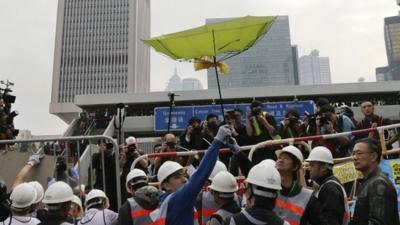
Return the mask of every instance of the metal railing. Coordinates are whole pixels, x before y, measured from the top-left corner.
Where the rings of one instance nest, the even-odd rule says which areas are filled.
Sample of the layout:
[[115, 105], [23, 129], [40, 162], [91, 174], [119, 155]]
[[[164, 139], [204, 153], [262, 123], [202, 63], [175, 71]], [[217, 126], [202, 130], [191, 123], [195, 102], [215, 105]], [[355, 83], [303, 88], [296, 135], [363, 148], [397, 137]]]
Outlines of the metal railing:
[[[96, 135], [92, 136], [74, 136], [68, 137], [46, 138], [38, 138], [23, 140], [24, 139], [18, 140], [0, 140], [0, 144], [26, 143], [35, 142], [58, 141], [77, 141], [77, 149], [78, 159], [80, 159], [80, 150], [79, 141], [84, 140], [101, 140], [99, 139], [107, 140], [114, 145], [113, 146], [115, 157], [115, 167], [117, 200], [117, 207], [120, 208], [121, 204], [121, 189], [120, 176], [119, 157], [120, 159], [119, 152], [119, 148], [117, 143], [112, 137], [104, 135]], [[104, 192], [106, 192], [106, 187], [105, 180], [106, 180], [104, 168], [104, 153], [102, 150], [102, 173]], [[78, 160], [79, 185], [82, 183], [81, 179], [80, 164], [80, 160]]]
[[[332, 134], [311, 136], [284, 139], [276, 140], [270, 140], [253, 145], [245, 146], [240, 147], [240, 151], [246, 151], [250, 150], [248, 157], [251, 162], [254, 152], [258, 149], [273, 145], [288, 145], [298, 143], [304, 145], [304, 141], [308, 141], [323, 140], [336, 138], [341, 136], [345, 136], [363, 134], [375, 131], [378, 131], [380, 139], [382, 140], [384, 134], [383, 131], [400, 127], [400, 123], [391, 125], [374, 128], [371, 128], [346, 132]], [[203, 154], [208, 150], [194, 150], [196, 151], [174, 152], [155, 153], [147, 154], [143, 155], [135, 159], [131, 165], [131, 169], [135, 168], [136, 165], [140, 160], [159, 157], [170, 157], [187, 156], [191, 156], [199, 154]], [[381, 146], [383, 151], [383, 155], [387, 155], [386, 145], [381, 141]], [[220, 154], [225, 154], [231, 151], [226, 148], [222, 148], [224, 149], [220, 149]], [[311, 146], [308, 145], [307, 149], [311, 150]]]

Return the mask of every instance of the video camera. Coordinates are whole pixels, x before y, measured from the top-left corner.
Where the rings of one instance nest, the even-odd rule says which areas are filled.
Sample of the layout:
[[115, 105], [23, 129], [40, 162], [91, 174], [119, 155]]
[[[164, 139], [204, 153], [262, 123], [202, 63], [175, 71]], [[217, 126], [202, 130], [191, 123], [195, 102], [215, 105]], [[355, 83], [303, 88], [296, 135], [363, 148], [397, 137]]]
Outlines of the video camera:
[[331, 122], [331, 118], [326, 116], [323, 116], [319, 118], [320, 124], [323, 125], [329, 124]]
[[1, 222], [7, 219], [11, 214], [10, 208], [11, 204], [10, 200], [9, 199], [9, 195], [7, 192], [7, 187], [4, 181], [0, 179], [0, 222]]
[[262, 112], [262, 108], [256, 107], [257, 108], [252, 108], [251, 111], [251, 116], [257, 116], [261, 114]]

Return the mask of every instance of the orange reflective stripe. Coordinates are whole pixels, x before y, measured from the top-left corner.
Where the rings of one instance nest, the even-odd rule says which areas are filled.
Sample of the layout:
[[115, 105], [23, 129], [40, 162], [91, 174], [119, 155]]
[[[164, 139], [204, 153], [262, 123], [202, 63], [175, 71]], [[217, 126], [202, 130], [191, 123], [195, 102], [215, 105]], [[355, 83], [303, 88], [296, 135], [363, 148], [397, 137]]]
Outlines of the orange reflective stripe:
[[137, 218], [149, 215], [152, 211], [144, 209], [139, 210], [131, 211], [131, 217], [133, 218]]
[[199, 218], [199, 214], [198, 211], [195, 211], [194, 214], [194, 219], [198, 219]]
[[293, 212], [301, 216], [302, 215], [304, 214], [304, 209], [294, 204], [283, 201], [277, 199], [276, 202], [276, 206], [284, 208]]
[[291, 225], [300, 225], [300, 223], [296, 221], [286, 219], [286, 218], [283, 219], [286, 221]]
[[165, 225], [166, 219], [165, 218], [161, 218], [157, 220], [150, 224], [148, 225]]
[[217, 210], [214, 209], [204, 208], [201, 210], [201, 213], [202, 217], [209, 217], [215, 213], [216, 213]]

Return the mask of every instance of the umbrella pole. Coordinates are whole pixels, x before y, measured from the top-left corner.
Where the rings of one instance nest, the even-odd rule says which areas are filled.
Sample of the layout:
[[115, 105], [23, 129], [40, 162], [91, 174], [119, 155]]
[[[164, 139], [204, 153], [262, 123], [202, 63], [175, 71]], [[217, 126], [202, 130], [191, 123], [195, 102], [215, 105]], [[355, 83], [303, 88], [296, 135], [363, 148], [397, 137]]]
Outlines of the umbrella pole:
[[224, 111], [223, 101], [221, 91], [220, 85], [218, 72], [216, 60], [216, 56], [213, 56], [214, 67], [217, 81], [218, 88], [220, 100], [221, 112], [223, 117], [223, 121], [226, 122]]

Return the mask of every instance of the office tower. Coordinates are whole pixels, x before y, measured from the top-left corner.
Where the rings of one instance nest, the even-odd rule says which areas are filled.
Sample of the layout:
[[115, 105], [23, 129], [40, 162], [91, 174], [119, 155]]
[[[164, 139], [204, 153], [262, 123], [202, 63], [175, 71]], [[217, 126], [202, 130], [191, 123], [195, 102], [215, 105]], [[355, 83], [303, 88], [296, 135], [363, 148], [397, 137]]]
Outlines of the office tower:
[[[220, 75], [220, 80], [221, 88], [257, 87], [262, 86], [289, 85], [293, 85], [295, 84], [293, 59], [288, 16], [278, 16], [268, 32], [256, 43], [251, 48], [246, 51], [225, 61], [229, 65], [230, 73], [226, 76]], [[207, 73], [208, 77], [208, 89], [217, 89], [217, 84], [214, 69], [208, 69]], [[213, 23], [227, 20], [227, 18], [222, 19], [207, 19], [205, 23]]]
[[319, 50], [313, 50], [310, 54], [300, 57], [298, 61], [299, 69], [299, 81], [300, 85], [304, 85], [325, 84], [330, 84], [331, 82], [330, 66], [328, 57], [319, 57]]
[[111, 94], [116, 93], [127, 93], [148, 92], [150, 88], [150, 49], [143, 44], [141, 40], [150, 36], [150, 0], [59, 0], [58, 4], [52, 90], [50, 109], [50, 113], [57, 115], [65, 121], [69, 123], [79, 110], [73, 103], [75, 95]]
[[200, 80], [196, 78], [186, 78], [182, 80], [182, 90], [199, 90], [203, 89], [203, 88], [202, 84]]

